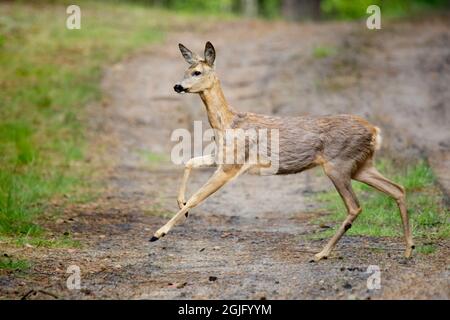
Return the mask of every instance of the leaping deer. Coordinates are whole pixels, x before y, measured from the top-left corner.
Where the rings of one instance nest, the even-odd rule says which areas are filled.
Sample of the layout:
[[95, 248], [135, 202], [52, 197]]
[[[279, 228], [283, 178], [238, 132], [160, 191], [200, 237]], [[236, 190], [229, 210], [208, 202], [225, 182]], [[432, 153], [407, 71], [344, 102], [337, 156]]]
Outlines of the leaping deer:
[[[320, 116], [316, 117], [277, 117], [237, 111], [228, 105], [221, 88], [220, 82], [214, 68], [216, 53], [212, 44], [207, 41], [204, 52], [204, 59], [192, 52], [180, 43], [179, 48], [184, 58], [190, 64], [181, 81], [173, 87], [176, 92], [198, 93], [205, 105], [210, 126], [215, 130], [216, 154], [192, 158], [186, 163], [184, 173], [177, 200], [180, 210], [162, 227], [154, 235], [150, 241], [155, 241], [167, 234], [175, 224], [188, 217], [188, 210], [195, 207], [231, 180], [246, 172], [257, 173], [267, 165], [263, 162], [251, 163], [247, 161], [249, 148], [259, 140], [251, 140], [247, 143], [242, 162], [230, 163], [217, 163], [217, 153], [234, 153], [224, 141], [226, 130], [245, 129], [278, 129], [278, 151], [272, 150], [278, 162], [277, 170], [271, 174], [294, 174], [320, 165], [339, 193], [347, 209], [347, 216], [335, 234], [321, 251], [314, 256], [315, 261], [327, 258], [335, 245], [352, 224], [362, 210], [351, 184], [352, 179], [362, 182], [392, 197], [397, 203], [401, 215], [406, 245], [405, 256], [410, 257], [414, 248], [405, 201], [405, 191], [403, 187], [389, 180], [378, 172], [373, 163], [374, 154], [381, 144], [380, 129], [361, 118], [353, 115]], [[188, 178], [192, 169], [217, 165], [217, 170], [201, 188], [186, 202], [185, 193]]]

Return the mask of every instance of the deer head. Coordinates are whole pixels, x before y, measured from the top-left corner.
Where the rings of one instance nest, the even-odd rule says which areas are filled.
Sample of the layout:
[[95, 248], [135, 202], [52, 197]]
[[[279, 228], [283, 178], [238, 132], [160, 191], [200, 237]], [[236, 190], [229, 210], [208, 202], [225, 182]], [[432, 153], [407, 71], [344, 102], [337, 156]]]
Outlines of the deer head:
[[215, 50], [212, 44], [208, 41], [205, 46], [204, 55], [203, 59], [198, 55], [194, 53], [181, 44], [179, 44], [179, 48], [185, 60], [189, 63], [189, 67], [185, 72], [182, 80], [174, 86], [174, 90], [178, 93], [199, 93], [212, 87], [216, 79], [216, 76], [214, 68], [215, 54]]

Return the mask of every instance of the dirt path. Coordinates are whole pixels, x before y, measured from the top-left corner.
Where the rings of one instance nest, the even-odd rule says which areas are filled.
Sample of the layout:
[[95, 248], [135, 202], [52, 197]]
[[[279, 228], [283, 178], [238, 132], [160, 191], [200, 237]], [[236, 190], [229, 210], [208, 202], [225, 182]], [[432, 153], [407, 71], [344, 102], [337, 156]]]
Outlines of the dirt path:
[[[388, 26], [377, 34], [365, 32], [361, 25], [344, 23], [291, 25], [280, 23], [245, 22], [228, 22], [193, 32], [172, 32], [163, 45], [153, 47], [108, 69], [103, 80], [104, 104], [92, 108], [92, 128], [99, 146], [106, 147], [107, 169], [104, 180], [109, 189], [94, 203], [67, 208], [63, 225], [48, 226], [58, 231], [65, 228], [83, 243], [83, 249], [22, 249], [22, 253], [36, 261], [31, 274], [25, 277], [0, 276], [0, 296], [19, 298], [31, 289], [42, 289], [63, 298], [177, 298], [286, 299], [449, 298], [448, 265], [449, 242], [442, 242], [434, 255], [417, 255], [410, 262], [402, 259], [403, 239], [379, 239], [364, 237], [344, 237], [332, 258], [318, 263], [309, 263], [312, 256], [325, 242], [307, 239], [321, 227], [311, 223], [312, 218], [324, 213], [311, 197], [315, 192], [331, 188], [330, 183], [317, 171], [282, 177], [244, 176], [226, 187], [192, 212], [186, 223], [158, 242], [149, 243], [148, 238], [177, 210], [176, 195], [183, 168], [162, 160], [149, 163], [143, 159], [147, 153], [169, 155], [174, 143], [170, 141], [170, 132], [179, 127], [190, 129], [194, 120], [202, 120], [207, 128], [204, 110], [198, 96], [173, 94], [172, 86], [181, 76], [186, 66], [177, 50], [178, 41], [199, 52], [206, 40], [212, 40], [218, 52], [217, 66], [228, 101], [240, 110], [285, 115], [322, 114], [342, 112], [361, 114], [384, 128], [385, 154], [400, 149], [405, 158], [433, 150], [448, 153], [450, 136], [445, 127], [450, 121], [449, 111], [442, 117], [441, 108], [449, 110], [448, 84], [450, 79], [449, 23], [439, 19], [433, 22], [412, 24], [400, 23]], [[65, 269], [73, 263], [81, 268], [82, 290], [67, 290]], [[381, 271], [382, 289], [367, 290], [368, 265], [378, 265]], [[197, 189], [212, 172], [207, 169], [193, 172], [187, 192]], [[311, 53], [316, 46], [338, 47], [340, 54], [319, 59]], [[52, 298], [42, 292], [29, 298]]]

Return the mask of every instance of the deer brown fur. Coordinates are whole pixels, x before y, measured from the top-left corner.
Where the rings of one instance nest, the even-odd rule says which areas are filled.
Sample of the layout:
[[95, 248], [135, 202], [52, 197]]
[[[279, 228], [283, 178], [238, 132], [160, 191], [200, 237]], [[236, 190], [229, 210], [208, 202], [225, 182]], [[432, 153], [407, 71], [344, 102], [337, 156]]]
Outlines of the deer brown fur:
[[[379, 129], [360, 117], [353, 115], [290, 117], [279, 117], [236, 111], [227, 103], [221, 88], [219, 80], [214, 70], [215, 50], [211, 43], [207, 42], [203, 59], [180, 44], [179, 46], [184, 58], [190, 65], [181, 82], [175, 85], [174, 89], [178, 92], [198, 93], [205, 105], [210, 125], [215, 130], [217, 149], [225, 154], [232, 153], [224, 138], [226, 130], [278, 130], [277, 151], [269, 146], [270, 161], [277, 159], [277, 168], [270, 174], [294, 174], [320, 165], [339, 193], [347, 209], [347, 217], [334, 235], [320, 253], [315, 255], [315, 260], [326, 259], [337, 242], [350, 227], [362, 210], [351, 185], [351, 179], [363, 182], [392, 197], [397, 202], [402, 219], [406, 244], [405, 256], [410, 257], [414, 247], [405, 202], [405, 192], [403, 187], [383, 177], [373, 165], [374, 152], [379, 148], [381, 141]], [[196, 206], [231, 180], [245, 172], [254, 173], [261, 173], [261, 169], [267, 166], [263, 161], [255, 163], [246, 163], [251, 144], [257, 144], [259, 140], [247, 139], [245, 145], [244, 160], [231, 163], [218, 163], [217, 154], [194, 158], [187, 162], [178, 196], [179, 212], [165, 225], [154, 234], [151, 241], [155, 241], [167, 234], [174, 225], [187, 216], [188, 210]], [[207, 166], [218, 166], [217, 170], [209, 180], [186, 202], [184, 197], [187, 182], [191, 169]], [[258, 152], [258, 159], [263, 156]], [[273, 141], [272, 135], [268, 139]]]

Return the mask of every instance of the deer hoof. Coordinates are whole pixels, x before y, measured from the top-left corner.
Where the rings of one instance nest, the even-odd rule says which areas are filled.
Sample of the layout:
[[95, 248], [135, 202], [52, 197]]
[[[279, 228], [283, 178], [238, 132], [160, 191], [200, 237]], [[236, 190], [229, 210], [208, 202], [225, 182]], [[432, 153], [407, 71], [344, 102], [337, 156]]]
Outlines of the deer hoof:
[[[185, 215], [186, 219], [188, 217], [189, 213], [190, 212], [186, 212]], [[183, 208], [186, 204], [186, 202], [183, 202]]]
[[181, 209], [186, 205], [186, 202], [183, 200], [177, 200], [177, 202], [180, 210]]
[[415, 247], [414, 245], [411, 246], [406, 248], [404, 255], [405, 258], [411, 258], [412, 256], [412, 252]]
[[148, 241], [153, 242], [154, 242], [158, 240], [166, 235], [166, 233], [162, 233], [160, 237], [152, 236], [152, 238]]

